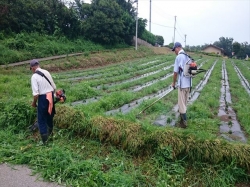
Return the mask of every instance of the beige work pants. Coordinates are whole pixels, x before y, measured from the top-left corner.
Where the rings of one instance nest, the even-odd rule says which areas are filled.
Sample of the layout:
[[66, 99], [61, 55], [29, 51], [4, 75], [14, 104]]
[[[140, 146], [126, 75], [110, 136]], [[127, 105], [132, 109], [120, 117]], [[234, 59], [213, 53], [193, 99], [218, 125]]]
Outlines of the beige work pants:
[[190, 88], [178, 88], [178, 101], [179, 113], [183, 114], [186, 113], [187, 108], [187, 104], [189, 95]]

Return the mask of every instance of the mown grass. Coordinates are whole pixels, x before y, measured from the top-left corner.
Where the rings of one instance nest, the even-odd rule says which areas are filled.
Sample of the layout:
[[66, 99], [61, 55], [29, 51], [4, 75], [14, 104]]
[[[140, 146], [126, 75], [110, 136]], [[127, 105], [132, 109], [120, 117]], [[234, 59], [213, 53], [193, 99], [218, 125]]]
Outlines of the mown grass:
[[[167, 127], [158, 127], [151, 125], [151, 119], [150, 115], [155, 116], [163, 111], [169, 111], [176, 103], [178, 94], [174, 91], [144, 113], [150, 117], [144, 121], [136, 119], [136, 114], [144, 107], [151, 103], [151, 101], [144, 102], [141, 106], [126, 115], [119, 114], [109, 118], [102, 113], [107, 110], [118, 107], [140, 96], [151, 93], [167, 86], [171, 83], [171, 79], [155, 84], [138, 94], [119, 91], [106, 95], [98, 102], [82, 106], [72, 107], [67, 104], [57, 104], [57, 114], [54, 119], [55, 127], [54, 141], [46, 147], [36, 146], [39, 139], [38, 134], [31, 135], [27, 128], [35, 119], [36, 112], [30, 106], [31, 99], [30, 82], [30, 73], [25, 66], [17, 68], [11, 68], [1, 69], [0, 79], [5, 83], [1, 84], [0, 127], [0, 162], [7, 162], [15, 164], [27, 164], [49, 181], [54, 181], [72, 186], [232, 186], [240, 182], [249, 182], [250, 158], [250, 149], [249, 144], [231, 143], [217, 137], [218, 126], [216, 118], [218, 104], [221, 73], [221, 63], [218, 63], [209, 80], [208, 84], [203, 89], [198, 101], [189, 107], [190, 125], [186, 130]], [[68, 84], [67, 86], [79, 93], [78, 98], [99, 94], [85, 81], [78, 87]], [[56, 70], [66, 69], [63, 60], [58, 60], [52, 65], [47, 62], [44, 66]], [[120, 59], [119, 55], [111, 53], [108, 58]], [[152, 55], [149, 51], [143, 51], [143, 56]], [[63, 87], [66, 85], [64, 81], [57, 87]], [[52, 74], [61, 75], [52, 71]], [[78, 66], [82, 68], [87, 64]], [[109, 64], [115, 64], [115, 60]], [[131, 56], [136, 56], [137, 52]]]
[[[234, 182], [244, 181], [248, 181], [246, 170], [249, 161], [247, 156], [247, 152], [250, 148], [244, 145], [234, 144], [219, 140], [207, 139], [196, 140], [195, 137], [180, 130], [175, 131], [168, 129], [160, 129], [153, 126], [149, 127], [123, 120], [117, 120], [113, 118], [97, 117], [88, 120], [84, 115], [73, 109], [67, 110], [62, 109], [67, 106], [60, 106], [59, 109], [64, 112], [60, 113], [55, 119], [56, 128], [53, 142], [45, 147], [41, 146], [37, 146], [36, 135], [31, 136], [27, 130], [17, 125], [9, 125], [0, 131], [1, 148], [0, 155], [0, 162], [7, 162], [15, 164], [26, 164], [42, 175], [47, 180], [74, 186], [182, 186], [188, 186], [192, 185], [197, 186], [233, 186]], [[74, 119], [74, 123], [67, 123], [69, 119]], [[243, 160], [241, 153], [245, 155], [245, 159]]]

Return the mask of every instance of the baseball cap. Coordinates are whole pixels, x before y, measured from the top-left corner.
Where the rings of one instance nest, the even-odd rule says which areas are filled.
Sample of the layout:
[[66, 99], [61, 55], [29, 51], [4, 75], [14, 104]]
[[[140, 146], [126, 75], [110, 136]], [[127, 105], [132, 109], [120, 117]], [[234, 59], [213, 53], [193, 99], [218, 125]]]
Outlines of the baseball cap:
[[174, 49], [178, 47], [182, 47], [182, 46], [180, 42], [176, 42], [174, 45], [173, 49], [172, 50], [172, 51], [176, 50]]
[[39, 61], [35, 59], [33, 59], [32, 61], [31, 59], [30, 66], [30, 70], [32, 66], [33, 67], [39, 65]]

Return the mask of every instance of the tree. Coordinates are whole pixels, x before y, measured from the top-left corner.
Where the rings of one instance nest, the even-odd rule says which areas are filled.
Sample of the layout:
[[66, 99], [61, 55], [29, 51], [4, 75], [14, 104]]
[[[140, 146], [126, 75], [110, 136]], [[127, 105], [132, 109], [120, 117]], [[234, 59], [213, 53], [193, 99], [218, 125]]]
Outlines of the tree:
[[2, 7], [4, 13], [0, 19], [0, 30], [10, 31], [15, 33], [19, 33], [23, 31], [28, 32], [35, 32], [58, 35], [58, 36], [63, 35], [72, 35], [77, 28], [79, 24], [77, 19], [74, 15], [72, 11], [66, 7], [62, 1], [58, 0], [2, 0], [0, 3], [0, 7]]
[[157, 35], [155, 36], [156, 38], [156, 43], [162, 46], [163, 46], [164, 42], [164, 38], [161, 36]]
[[215, 42], [212, 44], [223, 49], [225, 53], [225, 55], [230, 56], [231, 58], [232, 52], [232, 48], [233, 40], [235, 39], [231, 38], [226, 38], [228, 37], [224, 38], [226, 37], [221, 37], [218, 39], [220, 40]]
[[154, 46], [156, 42], [156, 39], [155, 35], [154, 35], [150, 32], [145, 29], [141, 37], [141, 39], [145, 40], [146, 41], [152, 45]]
[[232, 48], [233, 51], [231, 51], [235, 53], [233, 54], [236, 55], [236, 57], [239, 52], [241, 48], [241, 47], [240, 43], [236, 42], [234, 42], [232, 46], [233, 50]]
[[96, 42], [109, 45], [112, 44], [128, 42], [131, 43], [134, 35], [133, 28], [135, 28], [135, 23], [133, 19], [128, 12], [123, 10], [118, 3], [112, 0], [93, 0], [91, 6], [91, 11], [83, 25], [85, 33], [84, 34], [86, 37]]

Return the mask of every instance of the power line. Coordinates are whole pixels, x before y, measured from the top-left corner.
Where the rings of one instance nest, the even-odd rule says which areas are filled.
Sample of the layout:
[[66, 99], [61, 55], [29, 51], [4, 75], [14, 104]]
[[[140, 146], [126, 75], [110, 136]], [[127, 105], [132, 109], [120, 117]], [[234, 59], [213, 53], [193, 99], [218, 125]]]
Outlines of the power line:
[[179, 29], [182, 35], [184, 35], [178, 23], [177, 21], [177, 26]]
[[184, 42], [185, 41], [182, 36], [178, 31], [177, 28], [176, 30], [178, 34], [181, 38]]
[[170, 28], [174, 28], [174, 27], [163, 25], [151, 22], [152, 23], [159, 26]]

